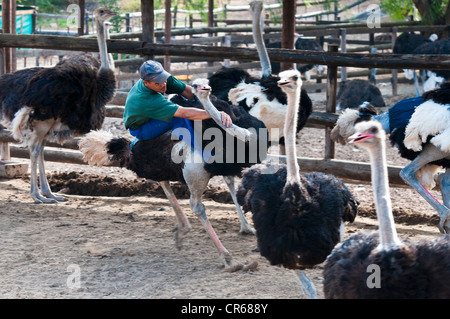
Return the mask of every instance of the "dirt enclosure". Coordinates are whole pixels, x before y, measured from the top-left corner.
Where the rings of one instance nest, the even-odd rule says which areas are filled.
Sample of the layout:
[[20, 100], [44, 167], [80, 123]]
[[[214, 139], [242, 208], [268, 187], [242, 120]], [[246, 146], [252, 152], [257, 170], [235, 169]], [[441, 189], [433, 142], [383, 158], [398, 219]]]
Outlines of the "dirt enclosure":
[[[176, 222], [174, 214], [162, 192], [153, 182], [137, 179], [131, 172], [118, 168], [104, 168], [56, 163], [46, 163], [52, 189], [64, 194], [68, 201], [53, 205], [34, 204], [29, 196], [29, 176], [13, 179], [0, 179], [0, 240], [2, 249], [0, 287], [0, 298], [111, 298], [242, 299], [305, 299], [294, 271], [270, 265], [256, 250], [256, 237], [251, 235], [239, 235], [239, 220], [225, 185], [219, 176], [213, 179], [204, 197], [208, 215], [219, 237], [236, 262], [258, 262], [257, 268], [250, 271], [226, 272], [211, 241], [189, 208], [188, 193], [185, 186], [174, 184], [175, 191], [191, 222], [192, 229], [180, 251], [175, 248], [173, 228]], [[400, 235], [411, 239], [441, 237], [437, 227], [438, 218], [429, 205], [409, 187], [391, 188], [395, 217]], [[364, 183], [346, 183], [361, 203], [361, 211], [355, 222], [346, 226], [347, 235], [362, 230], [376, 229], [376, 224], [371, 185]], [[298, 136], [298, 156], [323, 157], [324, 131], [306, 127]], [[353, 147], [337, 145], [336, 158], [368, 162], [367, 153]], [[306, 272], [313, 280], [322, 299], [322, 266]], [[412, 89], [394, 98], [390, 97], [389, 87], [381, 87], [388, 105], [410, 96]], [[388, 148], [388, 164], [402, 166], [408, 162], [399, 158], [395, 149]], [[324, 104], [323, 93], [311, 94], [316, 110], [321, 110]], [[431, 191], [436, 198], [441, 199], [439, 192]]]

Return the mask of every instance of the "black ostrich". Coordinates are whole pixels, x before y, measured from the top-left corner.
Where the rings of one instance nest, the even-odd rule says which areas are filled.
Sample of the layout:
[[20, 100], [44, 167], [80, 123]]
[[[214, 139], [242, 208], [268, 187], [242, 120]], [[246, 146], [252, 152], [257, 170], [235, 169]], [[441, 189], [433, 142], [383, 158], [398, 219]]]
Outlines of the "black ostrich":
[[[393, 50], [393, 54], [448, 54], [450, 47], [448, 46], [447, 39], [436, 41], [438, 35], [433, 34], [428, 38], [422, 35], [408, 32], [403, 32], [396, 40]], [[424, 81], [425, 76], [422, 76], [423, 87], [424, 91], [427, 91], [434, 88], [438, 82], [443, 82], [436, 77], [443, 77], [445, 80], [449, 74], [449, 71], [442, 70], [436, 71], [432, 71], [432, 73], [429, 80]], [[417, 96], [421, 95], [420, 94], [418, 79], [415, 70], [404, 69], [406, 79], [413, 79], [415, 86]], [[438, 72], [438, 76], [436, 72]]]
[[337, 96], [337, 110], [342, 110], [348, 108], [353, 108], [357, 107], [363, 103], [363, 102], [367, 102], [376, 107], [382, 107], [386, 106], [381, 92], [378, 87], [366, 80], [358, 79], [354, 79], [356, 80], [342, 81], [340, 84], [339, 90]]
[[355, 134], [349, 138], [350, 142], [369, 151], [372, 170], [372, 182], [379, 229], [374, 232], [360, 232], [352, 235], [336, 247], [324, 263], [323, 278], [323, 286], [325, 298], [335, 299], [450, 299], [450, 236], [446, 236], [431, 240], [424, 240], [416, 242], [403, 241], [398, 237], [391, 208], [385, 150], [385, 134], [379, 122], [375, 121], [360, 122], [355, 127]]
[[343, 110], [349, 108], [353, 108], [357, 107], [363, 103], [367, 102], [376, 107], [382, 107], [386, 106], [382, 95], [380, 89], [373, 84], [366, 80], [356, 79], [357, 80], [342, 81], [339, 86], [339, 91], [337, 95], [337, 103], [336, 108], [338, 111]]
[[[356, 123], [373, 119], [379, 121], [386, 133], [390, 134], [389, 138], [393, 146], [398, 148], [400, 156], [412, 162], [401, 170], [400, 175], [404, 181], [416, 190], [436, 211], [440, 217], [439, 231], [448, 233], [450, 229], [450, 134], [449, 124], [450, 120], [450, 113], [448, 109], [450, 102], [450, 83], [444, 83], [441, 88], [426, 92], [423, 96], [404, 100], [399, 102], [384, 113], [380, 114], [371, 105], [364, 105], [357, 110], [353, 109], [345, 110], [340, 116], [331, 133], [331, 138], [335, 141], [345, 145], [348, 137], [354, 133]], [[440, 180], [440, 188], [443, 199], [443, 205], [427, 191], [436, 186], [435, 180]], [[444, 173], [439, 173], [438, 168], [446, 169]]]
[[417, 48], [423, 44], [432, 42], [431, 39], [419, 34], [415, 34], [414, 32], [404, 32], [399, 36], [398, 36], [394, 44], [393, 51], [394, 54], [409, 54]]
[[[250, 3], [253, 19], [253, 36], [260, 59], [262, 70], [262, 78], [251, 76], [248, 72], [237, 67], [229, 68], [222, 68], [209, 77], [210, 85], [212, 88], [212, 94], [235, 105], [240, 105], [253, 116], [264, 122], [269, 132], [269, 139], [274, 142], [278, 142], [281, 147], [281, 153], [285, 154], [284, 147], [283, 127], [287, 106], [287, 95], [276, 85], [280, 77], [272, 75], [271, 67], [269, 57], [263, 40], [261, 22], [261, 13], [263, 9], [262, 1], [253, 1]], [[312, 112], [312, 102], [306, 91], [302, 88], [301, 93], [297, 127], [297, 132], [301, 130], [305, 125], [308, 118]]]
[[289, 70], [280, 73], [280, 79], [279, 84], [288, 95], [288, 108], [284, 126], [286, 141], [286, 165], [282, 165], [273, 173], [269, 172], [278, 167], [273, 167], [274, 163], [266, 162], [252, 166], [243, 172], [242, 182], [237, 192], [238, 200], [244, 210], [252, 212], [257, 238], [258, 247], [262, 256], [266, 257], [272, 265], [281, 265], [287, 268], [296, 269], [302, 282], [302, 288], [312, 299], [316, 296], [314, 286], [302, 270], [313, 267], [323, 261], [342, 238], [344, 221], [352, 222], [356, 218], [358, 202], [344, 184], [334, 176], [321, 173], [311, 173], [300, 175], [295, 149], [296, 123], [298, 100], [300, 95], [301, 83], [300, 73], [296, 70]]
[[[116, 14], [106, 8], [97, 8], [94, 12], [97, 30], [97, 34], [100, 56], [100, 62], [90, 54], [73, 56], [62, 61], [52, 68], [36, 67], [17, 71], [13, 73], [6, 74], [0, 78], [0, 99], [1, 103], [0, 114], [0, 120], [8, 127], [12, 128], [14, 136], [30, 148], [31, 188], [30, 194], [36, 203], [53, 203], [66, 200], [64, 197], [54, 195], [51, 191], [45, 174], [43, 149], [46, 141], [52, 141], [61, 143], [78, 135], [83, 135], [93, 129], [100, 129], [105, 116], [105, 105], [114, 95], [116, 83], [114, 72], [114, 66], [108, 58], [105, 30], [105, 22]], [[42, 194], [40, 194], [37, 179], [37, 166], [39, 166], [39, 182]]]
[[[312, 51], [321, 52], [324, 50], [319, 43], [313, 39], [309, 39], [298, 37], [295, 42], [295, 50], [305, 50]], [[297, 70], [301, 73], [305, 74], [305, 78], [308, 82], [311, 78], [310, 74], [310, 70], [314, 69], [317, 74], [322, 74], [325, 70], [327, 66], [321, 65], [305, 64], [307, 65], [296, 65]], [[280, 62], [271, 62], [271, 69], [274, 74], [278, 74], [280, 71]], [[277, 42], [272, 42], [267, 45], [268, 48], [276, 48], [280, 49], [282, 46], [280, 41], [275, 41]]]
[[[92, 165], [105, 165], [112, 161], [118, 161], [120, 165], [136, 173], [139, 177], [153, 180], [159, 182], [176, 214], [178, 223], [176, 230], [176, 246], [180, 249], [184, 236], [190, 231], [190, 224], [184, 212], [180, 206], [170, 186], [169, 181], [177, 181], [187, 184], [190, 192], [190, 203], [191, 207], [213, 241], [226, 267], [230, 266], [232, 257], [217, 236], [207, 216], [205, 207], [202, 201], [202, 196], [211, 177], [217, 175], [228, 176], [240, 176], [242, 169], [260, 161], [265, 158], [267, 151], [267, 143], [259, 143], [260, 139], [267, 142], [267, 131], [262, 122], [252, 117], [240, 107], [231, 106], [224, 101], [211, 97], [215, 108], [209, 99], [210, 89], [206, 79], [198, 79], [193, 82], [193, 90], [200, 101], [194, 102], [187, 102], [182, 96], [173, 100], [185, 106], [203, 108], [211, 115], [213, 119], [193, 122], [193, 129], [204, 140], [200, 140], [201, 149], [194, 148], [185, 140], [174, 140], [169, 132], [151, 140], [141, 140], [130, 147], [131, 141], [125, 138], [116, 138], [106, 131], [94, 131], [88, 134], [80, 140], [79, 146], [85, 160]], [[216, 108], [229, 114], [233, 121], [233, 125], [225, 129]], [[246, 227], [251, 230], [250, 226], [245, 219]], [[174, 132], [181, 136], [184, 132]]]
[[[450, 38], [446, 38], [438, 40], [424, 43], [413, 50], [411, 54], [428, 55], [435, 55], [450, 54]], [[450, 70], [430, 70], [428, 79], [423, 83], [423, 88], [424, 92], [434, 89], [442, 84], [442, 82], [450, 80]]]

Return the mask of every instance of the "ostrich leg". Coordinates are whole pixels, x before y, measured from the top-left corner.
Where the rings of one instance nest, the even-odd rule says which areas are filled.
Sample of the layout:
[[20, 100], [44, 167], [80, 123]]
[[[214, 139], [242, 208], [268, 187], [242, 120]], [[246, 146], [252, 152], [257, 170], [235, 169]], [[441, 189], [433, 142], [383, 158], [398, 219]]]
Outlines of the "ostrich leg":
[[238, 204], [236, 194], [235, 188], [234, 177], [230, 176], [224, 176], [223, 178], [228, 187], [229, 188], [232, 199], [235, 205], [240, 219], [241, 225], [239, 233], [242, 234], [255, 234], [256, 230], [252, 227], [246, 218], [242, 210], [240, 205]]
[[438, 178], [439, 178], [440, 182], [439, 182], [442, 195], [444, 204], [447, 208], [450, 208], [450, 170], [448, 167], [445, 172], [445, 173], [440, 174]]
[[302, 285], [301, 287], [303, 292], [311, 299], [317, 299], [317, 292], [315, 286], [311, 280], [306, 274], [303, 270], [296, 270], [296, 272], [300, 280]]
[[214, 230], [206, 214], [206, 210], [204, 205], [202, 202], [202, 196], [208, 184], [211, 175], [203, 169], [203, 163], [193, 163], [186, 163], [183, 172], [184, 177], [190, 191], [190, 204], [193, 211], [199, 219], [219, 252], [220, 257], [226, 267], [230, 267], [232, 258], [228, 250], [223, 245]]
[[66, 201], [67, 200], [65, 197], [59, 196], [54, 195], [52, 192], [47, 179], [45, 171], [44, 156], [44, 146], [43, 144], [39, 151], [38, 157], [39, 173], [39, 178], [41, 191], [42, 195], [43, 195], [50, 199], [52, 199], [55, 201], [50, 201], [51, 203], [58, 202]]
[[178, 223], [175, 227], [175, 237], [176, 245], [177, 249], [181, 249], [183, 240], [186, 234], [190, 231], [191, 227], [186, 215], [180, 205], [168, 181], [161, 181], [159, 183], [163, 190], [170, 203], [176, 214]]
[[[437, 212], [439, 214], [440, 218], [439, 230], [443, 233], [448, 233], [450, 230], [450, 209], [437, 201], [419, 182], [415, 174], [421, 167], [433, 161], [444, 158], [449, 155], [443, 152], [432, 144], [427, 144], [419, 155], [413, 161], [400, 171], [401, 178], [418, 192]], [[448, 196], [446, 194], [443, 201], [448, 200]]]
[[[55, 199], [43, 197], [39, 192], [39, 188], [37, 178], [37, 166], [40, 161], [41, 153], [43, 152], [44, 146], [42, 141], [36, 142], [31, 144], [29, 148], [30, 150], [30, 182], [31, 186], [30, 191], [30, 195], [34, 201], [38, 204], [43, 203], [54, 203], [58, 202]], [[41, 169], [39, 173], [42, 180], [42, 173], [45, 177], [45, 171]]]

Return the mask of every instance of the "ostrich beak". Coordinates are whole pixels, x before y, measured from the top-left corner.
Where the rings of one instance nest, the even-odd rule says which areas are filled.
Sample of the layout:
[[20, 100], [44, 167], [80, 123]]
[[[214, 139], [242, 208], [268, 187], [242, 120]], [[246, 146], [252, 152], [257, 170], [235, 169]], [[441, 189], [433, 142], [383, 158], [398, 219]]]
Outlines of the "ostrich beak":
[[366, 140], [373, 138], [374, 136], [373, 134], [365, 133], [356, 133], [348, 137], [348, 143], [350, 144], [354, 144], [359, 143]]
[[211, 87], [210, 86], [206, 84], [207, 85], [203, 85], [197, 88], [197, 91], [202, 91], [206, 92], [211, 91]]

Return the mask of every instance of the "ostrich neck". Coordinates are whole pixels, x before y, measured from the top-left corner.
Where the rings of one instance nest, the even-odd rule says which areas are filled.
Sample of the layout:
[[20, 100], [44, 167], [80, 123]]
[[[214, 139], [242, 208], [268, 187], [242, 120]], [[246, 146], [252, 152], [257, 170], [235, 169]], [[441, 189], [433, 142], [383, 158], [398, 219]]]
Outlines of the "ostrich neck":
[[288, 102], [284, 130], [285, 143], [286, 155], [287, 175], [286, 182], [291, 184], [296, 183], [300, 184], [300, 177], [299, 166], [297, 161], [296, 150], [296, 133], [298, 110], [300, 91], [300, 87], [298, 87], [297, 92], [293, 93], [293, 92], [288, 93]]
[[97, 38], [98, 44], [101, 63], [101, 68], [104, 69], [112, 69], [112, 67], [110, 64], [108, 57], [107, 45], [106, 40], [106, 29], [104, 23], [99, 22], [101, 21], [96, 20], [97, 34]]
[[257, 137], [256, 133], [246, 129], [240, 127], [234, 124], [228, 127], [225, 127], [222, 122], [222, 115], [213, 104], [210, 99], [208, 94], [206, 97], [204, 94], [196, 94], [200, 102], [203, 106], [205, 110], [217, 124], [229, 134], [244, 142], [250, 141], [251, 142], [256, 142]]
[[257, 50], [260, 60], [262, 71], [262, 77], [264, 78], [270, 76], [272, 72], [268, 54], [263, 39], [263, 31], [264, 19], [261, 13], [262, 13], [263, 9], [263, 5], [262, 1], [254, 1], [251, 6], [253, 17], [252, 23], [253, 37]]
[[371, 173], [377, 217], [379, 222], [380, 244], [380, 249], [385, 250], [391, 249], [400, 246], [401, 242], [397, 234], [393, 217], [391, 201], [389, 191], [389, 187], [384, 140], [380, 144], [380, 148], [372, 149], [370, 151], [370, 158], [372, 166]]

